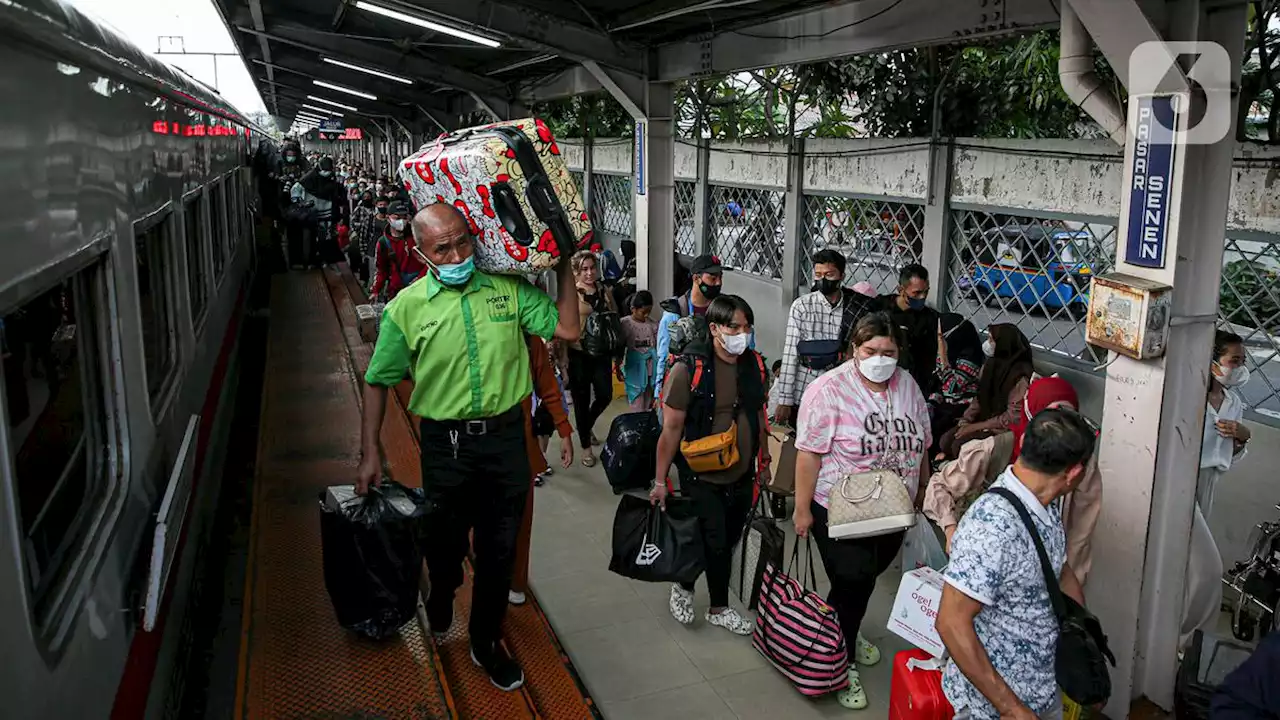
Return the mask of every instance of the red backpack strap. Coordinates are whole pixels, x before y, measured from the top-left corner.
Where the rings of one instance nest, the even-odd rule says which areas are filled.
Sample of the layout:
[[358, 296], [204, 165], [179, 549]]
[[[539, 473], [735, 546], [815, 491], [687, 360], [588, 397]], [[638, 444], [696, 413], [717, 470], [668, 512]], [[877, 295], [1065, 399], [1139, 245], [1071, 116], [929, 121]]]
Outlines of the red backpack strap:
[[751, 351], [756, 361], [763, 387], [768, 385], [768, 377], [763, 357], [759, 352]]
[[691, 369], [691, 377], [690, 390], [695, 391], [699, 386], [703, 376], [704, 368], [702, 357], [694, 357], [694, 365]]

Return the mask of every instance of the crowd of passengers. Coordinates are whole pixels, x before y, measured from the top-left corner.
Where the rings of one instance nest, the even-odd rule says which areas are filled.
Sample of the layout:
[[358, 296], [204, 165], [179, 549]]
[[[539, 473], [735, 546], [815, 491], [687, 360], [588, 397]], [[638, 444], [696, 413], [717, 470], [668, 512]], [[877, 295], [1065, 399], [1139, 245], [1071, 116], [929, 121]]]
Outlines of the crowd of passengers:
[[[1063, 712], [1053, 670], [1057, 627], [1031, 539], [1014, 508], [984, 491], [1007, 487], [1028, 509], [1066, 593], [1085, 605], [1091, 539], [1103, 503], [1103, 473], [1097, 462], [1097, 427], [1082, 415], [1076, 390], [1065, 378], [1038, 374], [1029, 341], [1016, 324], [994, 324], [980, 331], [967, 318], [929, 307], [930, 273], [915, 263], [901, 269], [895, 291], [881, 296], [866, 282], [848, 286], [845, 256], [825, 249], [814, 256], [813, 286], [790, 306], [781, 355], [769, 371], [756, 349], [754, 311], [744, 299], [726, 291], [720, 259], [706, 254], [691, 261], [689, 291], [658, 304], [650, 292], [602, 278], [606, 257], [586, 250], [565, 258], [542, 289], [526, 279], [476, 269], [468, 223], [452, 206], [434, 205], [415, 211], [403, 187], [360, 163], [302, 154], [286, 145], [280, 177], [291, 178], [290, 203], [326, 195], [341, 223], [346, 259], [376, 300], [388, 302], [366, 381], [358, 490], [363, 493], [382, 476], [380, 433], [388, 388], [412, 377], [411, 412], [421, 419], [423, 489], [436, 508], [423, 543], [431, 583], [425, 609], [432, 632], [442, 637], [453, 624], [455, 591], [462, 584], [462, 558], [472, 548], [476, 569], [468, 632], [474, 661], [505, 691], [521, 687], [524, 672], [498, 641], [506, 606], [526, 602], [533, 490], [553, 473], [545, 457], [552, 435], [561, 437], [559, 465], [595, 466], [596, 424], [614, 397], [612, 377], [622, 380], [630, 410], [658, 409], [662, 426], [650, 499], [663, 506], [673, 485], [696, 506], [705, 549], [706, 623], [745, 637], [754, 625], [728, 602], [731, 558], [757, 489], [766, 486], [773, 461], [767, 440], [771, 427], [793, 427], [797, 452], [792, 519], [797, 536], [814, 540], [831, 586], [829, 596], [853, 660], [839, 704], [854, 711], [869, 704], [857, 667], [879, 663], [882, 652], [860, 633], [878, 577], [891, 567], [904, 541], [902, 531], [850, 540], [827, 535], [827, 510], [833, 486], [847, 474], [888, 467], [898, 473], [920, 512], [941, 529], [949, 557], [937, 628], [950, 653], [943, 689], [961, 718], [1059, 718]], [[1206, 524], [1216, 483], [1244, 453], [1250, 437], [1237, 388], [1248, 380], [1242, 338], [1220, 330], [1205, 358], [1211, 372], [1182, 637], [1214, 624], [1221, 602], [1221, 561]], [[682, 438], [736, 432], [737, 461], [730, 467], [695, 474], [679, 459]], [[584, 350], [582, 334], [594, 312], [619, 312], [627, 348], [617, 361]], [[699, 319], [711, 342], [703, 362], [672, 352], [672, 325], [689, 316]], [[690, 583], [670, 587], [669, 612], [682, 625], [697, 622], [695, 586]], [[319, 262], [338, 259], [337, 247], [320, 251]], [[774, 496], [769, 504], [781, 516], [787, 500]], [[291, 265], [310, 265], [318, 259], [290, 257]]]

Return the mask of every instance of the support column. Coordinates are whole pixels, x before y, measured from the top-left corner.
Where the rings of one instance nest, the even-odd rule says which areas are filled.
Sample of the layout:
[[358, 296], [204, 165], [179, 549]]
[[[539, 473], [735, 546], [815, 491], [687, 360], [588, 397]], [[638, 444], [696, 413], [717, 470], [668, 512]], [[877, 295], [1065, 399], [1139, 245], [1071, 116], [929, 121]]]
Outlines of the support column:
[[694, 256], [710, 253], [709, 232], [709, 220], [708, 207], [710, 196], [709, 169], [710, 163], [711, 143], [710, 139], [699, 138], [697, 151], [694, 228], [695, 236]]
[[805, 208], [803, 183], [804, 167], [804, 140], [800, 138], [792, 138], [787, 159], [787, 187], [784, 206], [784, 231], [785, 239], [782, 257], [782, 298], [783, 310], [782, 317], [787, 317], [792, 301], [796, 298], [801, 287], [798, 277], [800, 246], [803, 237]]
[[[1174, 169], [1170, 176], [1163, 262], [1158, 266], [1131, 264], [1137, 254], [1127, 252], [1129, 237], [1142, 233], [1143, 245], [1158, 244], [1159, 234], [1145, 234], [1142, 225], [1129, 226], [1130, 187], [1134, 186], [1139, 96], [1132, 95], [1116, 270], [1173, 286], [1165, 357], [1143, 362], [1113, 355], [1107, 374], [1100, 463], [1104, 477], [1119, 480], [1107, 483], [1101, 517], [1093, 538], [1094, 564], [1086, 591], [1091, 607], [1101, 619], [1118, 664], [1112, 672], [1113, 694], [1106, 712], [1113, 717], [1126, 717], [1131, 700], [1142, 696], [1171, 711], [1182, 610], [1213, 332], [1216, 316], [1234, 147], [1234, 127], [1217, 143], [1197, 145], [1173, 144]], [[1245, 5], [1216, 7], [1206, 2], [1178, 3], [1179, 12], [1195, 13], [1199, 23], [1181, 17], [1170, 25], [1185, 32], [1200, 27], [1195, 38], [1218, 43], [1227, 50], [1232, 75], [1238, 84], [1243, 45]], [[1233, 126], [1237, 96], [1213, 97], [1225, 88], [1202, 75], [1199, 79], [1212, 101], [1228, 103]]]
[[583, 151], [583, 185], [582, 189], [584, 206], [590, 217], [592, 207], [593, 185], [592, 179], [594, 174], [594, 131], [586, 134], [583, 140], [584, 144]]
[[953, 167], [954, 145], [950, 139], [945, 142], [934, 142], [930, 147], [930, 185], [925, 210], [921, 241], [921, 264], [929, 271], [931, 282], [929, 301], [936, 308], [944, 308], [948, 279], [945, 274], [948, 258], [948, 235], [950, 224], [949, 209], [950, 185]]
[[637, 118], [635, 130], [636, 146], [634, 156], [634, 236], [637, 246], [637, 286], [649, 289], [657, 299], [667, 297], [674, 293], [673, 283], [675, 270], [674, 183], [674, 83], [646, 83], [645, 106], [647, 117]]

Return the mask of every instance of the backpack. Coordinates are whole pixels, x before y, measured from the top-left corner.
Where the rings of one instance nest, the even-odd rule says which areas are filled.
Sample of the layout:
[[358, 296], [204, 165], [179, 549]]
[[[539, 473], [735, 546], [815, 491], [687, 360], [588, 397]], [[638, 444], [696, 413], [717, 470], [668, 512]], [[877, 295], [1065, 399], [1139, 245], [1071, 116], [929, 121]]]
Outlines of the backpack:
[[581, 340], [581, 344], [584, 351], [591, 356], [604, 357], [621, 357], [626, 348], [626, 344], [619, 316], [614, 311], [600, 310], [595, 310], [587, 318]]

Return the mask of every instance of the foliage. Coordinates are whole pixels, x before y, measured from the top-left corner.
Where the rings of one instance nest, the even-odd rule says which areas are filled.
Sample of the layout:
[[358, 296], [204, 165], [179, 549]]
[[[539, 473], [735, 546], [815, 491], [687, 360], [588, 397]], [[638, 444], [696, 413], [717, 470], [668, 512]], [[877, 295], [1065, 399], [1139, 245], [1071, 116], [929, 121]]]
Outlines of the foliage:
[[1264, 326], [1257, 329], [1272, 333], [1280, 333], [1280, 297], [1276, 290], [1280, 285], [1280, 273], [1248, 259], [1230, 261], [1223, 269], [1220, 297], [1220, 314], [1227, 322], [1251, 328], [1259, 324], [1252, 318], [1257, 317]]
[[[1246, 37], [1245, 54], [1237, 121], [1237, 139], [1264, 140], [1273, 144], [1280, 144], [1280, 85], [1280, 0], [1255, 0], [1250, 3], [1249, 22]], [[1250, 116], [1263, 118], [1261, 122], [1250, 122]]]

